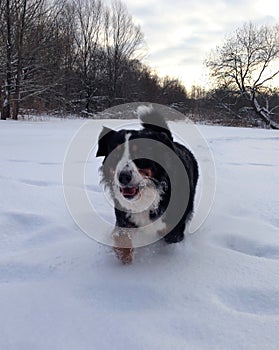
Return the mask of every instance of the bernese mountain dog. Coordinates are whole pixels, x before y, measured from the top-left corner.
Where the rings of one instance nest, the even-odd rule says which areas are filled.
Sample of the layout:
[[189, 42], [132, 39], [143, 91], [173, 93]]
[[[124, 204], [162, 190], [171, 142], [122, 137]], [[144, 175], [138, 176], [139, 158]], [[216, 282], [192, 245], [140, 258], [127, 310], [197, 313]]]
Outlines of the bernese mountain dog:
[[131, 263], [133, 258], [133, 233], [137, 232], [142, 236], [150, 234], [157, 235], [159, 239], [163, 239], [168, 243], [175, 243], [183, 240], [185, 227], [193, 212], [195, 192], [199, 174], [197, 161], [191, 151], [181, 144], [175, 141], [167, 124], [162, 116], [151, 107], [145, 106], [139, 114], [141, 120], [142, 128], [138, 130], [114, 130], [104, 127], [99, 136], [98, 144], [97, 157], [104, 157], [101, 169], [103, 183], [108, 188], [114, 204], [116, 223], [113, 233], [114, 249], [118, 258], [125, 264]]

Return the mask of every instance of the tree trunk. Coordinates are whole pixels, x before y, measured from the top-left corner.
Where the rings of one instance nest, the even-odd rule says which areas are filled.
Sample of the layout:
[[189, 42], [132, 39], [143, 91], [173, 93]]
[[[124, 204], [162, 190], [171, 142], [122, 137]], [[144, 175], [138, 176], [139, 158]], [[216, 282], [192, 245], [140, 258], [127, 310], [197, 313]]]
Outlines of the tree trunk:
[[4, 99], [2, 108], [1, 119], [5, 120], [11, 117], [11, 95], [12, 73], [12, 52], [11, 31], [11, 23], [10, 4], [10, 0], [6, 0], [6, 10], [5, 15], [7, 35], [6, 44], [6, 76], [4, 90]]
[[273, 129], [279, 129], [279, 123], [276, 122], [272, 120], [271, 121], [270, 112], [267, 108], [263, 107], [261, 107], [254, 93], [251, 97], [251, 102], [252, 106], [255, 111], [267, 125], [269, 127]]
[[14, 120], [18, 119], [20, 100], [21, 83], [22, 79], [22, 65], [23, 45], [23, 41], [25, 29], [26, 12], [27, 0], [23, 0], [23, 7], [20, 20], [19, 27], [18, 37], [17, 56], [16, 76], [15, 87], [14, 99], [13, 110], [13, 114], [12, 116]]

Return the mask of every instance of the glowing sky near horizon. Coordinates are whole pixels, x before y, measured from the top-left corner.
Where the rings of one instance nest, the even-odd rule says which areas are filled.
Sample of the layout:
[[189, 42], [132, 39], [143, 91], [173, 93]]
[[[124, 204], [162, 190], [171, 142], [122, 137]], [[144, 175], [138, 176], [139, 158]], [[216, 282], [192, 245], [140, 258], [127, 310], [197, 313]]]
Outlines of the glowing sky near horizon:
[[208, 86], [207, 71], [203, 63], [211, 49], [221, 44], [226, 36], [245, 23], [250, 21], [257, 24], [272, 24], [279, 23], [279, 2], [275, 0], [210, 0], [191, 1], [187, 0], [124, 0], [129, 12], [140, 26], [144, 34], [148, 52], [145, 62], [155, 70], [161, 76], [167, 75], [181, 79], [188, 90], [193, 85]]

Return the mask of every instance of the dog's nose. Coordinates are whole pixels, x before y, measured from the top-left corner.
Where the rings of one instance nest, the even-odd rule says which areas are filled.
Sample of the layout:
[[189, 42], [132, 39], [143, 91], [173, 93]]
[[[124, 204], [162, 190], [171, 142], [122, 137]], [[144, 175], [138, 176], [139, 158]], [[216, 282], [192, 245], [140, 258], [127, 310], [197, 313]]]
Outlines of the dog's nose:
[[119, 180], [120, 184], [125, 186], [129, 184], [131, 182], [132, 178], [132, 171], [128, 170], [122, 170], [119, 175]]

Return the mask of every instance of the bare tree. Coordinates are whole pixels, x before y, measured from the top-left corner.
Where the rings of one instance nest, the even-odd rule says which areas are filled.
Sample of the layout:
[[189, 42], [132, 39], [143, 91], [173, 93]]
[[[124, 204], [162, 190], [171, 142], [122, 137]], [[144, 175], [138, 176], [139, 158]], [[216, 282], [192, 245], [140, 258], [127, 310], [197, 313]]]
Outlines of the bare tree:
[[11, 15], [12, 11], [12, 5], [10, 0], [6, 0], [6, 2], [2, 4], [3, 8], [1, 12], [2, 12], [2, 17], [3, 21], [2, 28], [3, 51], [6, 51], [3, 59], [5, 62], [5, 70], [4, 68], [5, 73], [3, 78], [4, 82], [3, 91], [3, 97], [1, 115], [1, 119], [6, 120], [4, 119], [10, 118], [11, 114], [11, 100], [12, 78], [12, 19]]
[[17, 119], [19, 108], [20, 94], [23, 71], [23, 64], [24, 42], [26, 32], [29, 26], [32, 26], [32, 20], [37, 11], [44, 1], [45, 0], [6, 0], [4, 7], [4, 14], [3, 18], [4, 24], [2, 34], [4, 44], [6, 41], [5, 50], [5, 60], [6, 62], [4, 72], [4, 84], [3, 91], [4, 99], [2, 105], [2, 112], [1, 117], [4, 119], [13, 117], [13, 119]]
[[[256, 113], [266, 124], [272, 128], [279, 129], [279, 124], [276, 120], [276, 110], [279, 106], [270, 107], [268, 100], [268, 91], [270, 85], [279, 74], [278, 62], [279, 60], [279, 25], [269, 26], [256, 26], [252, 23], [244, 24], [242, 28], [237, 29], [233, 35], [227, 38], [222, 46], [216, 48], [211, 54], [208, 60], [206, 60], [206, 65], [210, 70], [210, 74], [218, 88], [224, 88], [225, 90], [246, 98], [250, 105]], [[265, 105], [262, 104], [264, 95], [265, 101]]]
[[97, 81], [98, 59], [100, 48], [100, 44], [99, 40], [102, 28], [102, 22], [103, 8], [101, 0], [75, 0], [74, 4], [76, 12], [76, 16], [77, 26], [75, 34], [75, 39], [77, 50], [77, 60], [82, 89], [81, 93], [84, 95], [85, 101], [85, 111], [90, 113], [90, 107], [92, 99], [97, 90]]
[[[46, 71], [47, 66], [42, 67], [43, 62], [46, 63], [45, 57], [47, 57], [46, 43], [51, 44], [53, 48], [55, 45], [54, 37], [49, 34], [54, 32], [55, 19], [60, 10], [64, 5], [64, 0], [58, 1], [53, 4], [45, 0], [5, 0], [2, 18], [3, 20], [1, 36], [1, 46], [4, 52], [5, 67], [2, 64], [1, 71], [3, 88], [2, 109], [1, 117], [4, 119], [12, 117], [14, 119], [18, 118], [20, 103], [31, 94], [38, 94], [38, 74]], [[46, 90], [46, 82], [44, 82], [44, 87], [40, 89]]]
[[[76, 63], [80, 60], [80, 54], [77, 48], [77, 23], [76, 4], [71, 1], [65, 1], [64, 6], [61, 6], [61, 10], [54, 24], [54, 30], [51, 36], [47, 50], [52, 58], [52, 67], [56, 67], [54, 76], [52, 68], [47, 70], [53, 73], [49, 80], [53, 85], [52, 93], [50, 95], [52, 107], [54, 109], [58, 103], [60, 109], [67, 110], [75, 110], [76, 91], [80, 91], [80, 77], [77, 76], [77, 66], [80, 67], [80, 63]], [[47, 61], [44, 66], [48, 66]], [[45, 22], [48, 24], [49, 20]]]
[[117, 97], [117, 93], [122, 89], [118, 85], [120, 79], [123, 74], [123, 69], [127, 61], [131, 59], [139, 59], [143, 52], [143, 35], [140, 26], [135, 24], [132, 17], [128, 12], [127, 8], [120, 0], [114, 0], [112, 3], [112, 8], [107, 10], [105, 14], [104, 43], [107, 60], [107, 73], [109, 90], [110, 90], [109, 96], [112, 102]]

